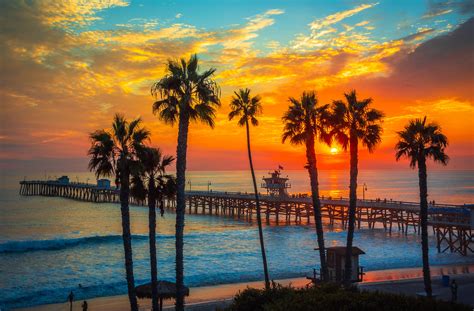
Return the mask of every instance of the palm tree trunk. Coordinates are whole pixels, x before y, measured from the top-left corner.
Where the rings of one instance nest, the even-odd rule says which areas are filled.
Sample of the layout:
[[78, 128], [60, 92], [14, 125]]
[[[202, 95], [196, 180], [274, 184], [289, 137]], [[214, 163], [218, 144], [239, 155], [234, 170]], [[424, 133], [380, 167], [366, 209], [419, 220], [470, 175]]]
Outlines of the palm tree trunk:
[[128, 293], [131, 309], [133, 311], [138, 311], [138, 307], [135, 289], [133, 267], [133, 263], [132, 248], [130, 224], [129, 201], [129, 169], [126, 163], [121, 163], [120, 182], [120, 199], [121, 205], [122, 227], [122, 233], [124, 248], [125, 260], [126, 276], [128, 288]]
[[157, 266], [156, 243], [156, 207], [155, 186], [154, 177], [152, 174], [149, 179], [148, 190], [148, 196], [149, 218], [149, 238], [150, 260], [151, 275], [152, 295], [152, 311], [159, 311], [159, 300], [157, 288]]
[[420, 218], [421, 226], [422, 252], [423, 270], [423, 274], [425, 290], [427, 297], [432, 297], [432, 293], [429, 260], [428, 233], [427, 221], [428, 215], [427, 192], [427, 181], [426, 160], [423, 154], [418, 158], [419, 178], [420, 202]]
[[321, 272], [321, 277], [323, 281], [328, 281], [329, 276], [327, 267], [325, 247], [323, 227], [322, 222], [321, 207], [321, 203], [319, 197], [319, 189], [318, 178], [317, 163], [315, 151], [314, 140], [314, 135], [310, 135], [310, 136], [306, 142], [306, 155], [308, 163], [308, 170], [310, 179], [312, 196], [313, 210], [314, 217], [319, 251], [320, 258]]
[[352, 253], [353, 239], [355, 227], [355, 219], [357, 199], [357, 187], [358, 165], [358, 139], [355, 133], [350, 133], [350, 183], [349, 206], [348, 229], [346, 247], [345, 269], [344, 278], [344, 284], [347, 288], [351, 283], [352, 269]]
[[177, 289], [176, 302], [176, 310], [180, 311], [184, 310], [184, 269], [183, 248], [184, 242], [183, 238], [184, 232], [185, 194], [185, 178], [186, 164], [187, 142], [189, 123], [189, 116], [185, 111], [181, 111], [180, 114], [178, 134], [177, 153], [176, 169], [177, 171], [177, 194], [176, 217], [176, 240], [175, 244], [176, 248], [176, 285]]
[[247, 140], [248, 154], [251, 172], [254, 190], [256, 202], [257, 219], [259, 236], [261, 252], [263, 264], [264, 273], [265, 281], [265, 288], [268, 289], [270, 288], [269, 274], [268, 271], [266, 255], [264, 243], [261, 215], [260, 205], [258, 192], [255, 175], [253, 165], [252, 157], [251, 153], [250, 140], [249, 125], [247, 120], [246, 122], [246, 128]]

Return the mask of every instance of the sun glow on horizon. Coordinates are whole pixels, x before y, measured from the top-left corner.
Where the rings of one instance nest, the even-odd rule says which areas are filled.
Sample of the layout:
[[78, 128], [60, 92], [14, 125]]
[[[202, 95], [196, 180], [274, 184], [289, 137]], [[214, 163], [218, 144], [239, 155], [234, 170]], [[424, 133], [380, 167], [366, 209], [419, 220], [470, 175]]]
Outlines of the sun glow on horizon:
[[330, 153], [333, 155], [337, 154], [339, 151], [336, 147], [332, 147], [330, 150]]

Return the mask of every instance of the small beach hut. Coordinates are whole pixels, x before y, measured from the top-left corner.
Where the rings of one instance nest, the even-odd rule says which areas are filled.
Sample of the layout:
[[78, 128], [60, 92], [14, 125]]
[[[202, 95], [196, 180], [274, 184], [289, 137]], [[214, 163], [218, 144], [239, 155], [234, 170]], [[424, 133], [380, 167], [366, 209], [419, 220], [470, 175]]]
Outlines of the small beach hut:
[[[160, 298], [160, 310], [162, 310], [163, 304], [163, 299], [170, 299], [176, 297], [176, 283], [171, 282], [162, 280], [160, 280], [157, 285], [159, 300]], [[145, 298], [152, 298], [152, 288], [151, 283], [147, 283], [136, 287], [136, 293], [137, 297], [142, 299]], [[189, 288], [184, 285], [185, 295], [189, 297]]]
[[[327, 263], [330, 281], [339, 282], [343, 281], [345, 270], [346, 246], [337, 246], [335, 247], [330, 247], [326, 248], [327, 254]], [[352, 247], [352, 269], [351, 282], [361, 282], [363, 278], [363, 267], [359, 266], [359, 256], [366, 253], [357, 247]]]

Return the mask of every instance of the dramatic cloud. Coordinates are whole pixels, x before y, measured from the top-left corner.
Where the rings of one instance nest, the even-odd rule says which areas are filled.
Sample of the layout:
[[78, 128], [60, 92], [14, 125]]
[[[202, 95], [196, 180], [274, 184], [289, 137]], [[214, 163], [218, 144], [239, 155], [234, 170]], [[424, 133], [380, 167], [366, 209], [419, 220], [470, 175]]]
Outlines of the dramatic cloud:
[[352, 9], [336, 13], [328, 16], [323, 19], [316, 20], [309, 24], [312, 31], [322, 29], [339, 22], [360, 12], [369, 8], [373, 7], [373, 6], [378, 4], [379, 3], [376, 3], [372, 4], [364, 4]]
[[[286, 158], [288, 167], [301, 168], [305, 160], [301, 148], [281, 145], [281, 115], [287, 107], [287, 97], [298, 97], [303, 90], [317, 89], [321, 102], [328, 103], [349, 89], [357, 88], [362, 97], [374, 97], [375, 105], [387, 113], [384, 141], [377, 156], [380, 163], [392, 163], [394, 134], [407, 120], [424, 112], [434, 118], [443, 120], [443, 125], [450, 135], [452, 150], [463, 156], [472, 154], [470, 135], [463, 127], [469, 128], [468, 116], [472, 116], [473, 55], [474, 51], [472, 37], [473, 19], [464, 20], [471, 10], [468, 1], [447, 1], [431, 3], [425, 11], [434, 16], [451, 9], [450, 15], [461, 14], [462, 18], [444, 22], [419, 16], [417, 24], [403, 32], [393, 25], [385, 25], [370, 16], [385, 3], [368, 3], [307, 17], [298, 29], [293, 28], [294, 19], [289, 8], [270, 8], [248, 13], [232, 23], [206, 27], [181, 8], [170, 10], [167, 17], [148, 15], [119, 18], [111, 13], [116, 10], [137, 9], [131, 1], [0, 1], [0, 54], [2, 62], [0, 81], [0, 167], [11, 167], [15, 160], [25, 163], [36, 158], [46, 159], [79, 158], [82, 164], [89, 144], [87, 134], [96, 129], [108, 126], [114, 112], [123, 112], [129, 117], [141, 115], [153, 134], [153, 141], [171, 154], [175, 151], [176, 129], [165, 126], [151, 114], [150, 85], [163, 75], [167, 59], [200, 54], [202, 68], [215, 67], [217, 71], [216, 78], [222, 88], [223, 107], [218, 111], [216, 122], [218, 130], [213, 131], [202, 125], [193, 125], [190, 134], [190, 168], [228, 168], [228, 162], [236, 163], [232, 168], [242, 168], [240, 151], [245, 149], [244, 131], [227, 119], [228, 103], [234, 90], [240, 87], [250, 87], [253, 93], [263, 96], [264, 114], [260, 118], [260, 127], [251, 131], [258, 167], [265, 167]], [[345, 166], [345, 154], [323, 158], [322, 167]], [[328, 146], [318, 145], [318, 154], [329, 154]]]
[[387, 61], [393, 70], [389, 78], [369, 81], [377, 85], [376, 90], [380, 87], [393, 93], [397, 92], [415, 98], [430, 96], [450, 96], [460, 97], [471, 100], [473, 99], [472, 86], [474, 82], [474, 42], [472, 38], [474, 26], [474, 18], [473, 17], [451, 32], [431, 39], [418, 45], [414, 51], [406, 50]]
[[470, 14], [474, 12], [474, 1], [470, 0], [447, 0], [449, 1], [441, 0], [442, 1], [436, 0], [428, 0], [428, 9], [427, 13], [422, 17], [427, 18], [431, 18], [447, 14], [452, 12], [457, 11], [462, 14]]
[[[293, 48], [297, 50], [319, 48], [333, 45], [334, 48], [340, 48], [341, 46], [346, 46], [347, 37], [344, 38], [344, 42], [333, 40], [328, 41], [327, 39], [332, 37], [335, 33], [339, 34], [335, 36], [343, 37], [352, 31], [356, 27], [361, 27], [365, 26], [370, 22], [364, 21], [353, 26], [343, 25], [345, 31], [338, 32], [333, 26], [341, 21], [365, 10], [373, 7], [379, 3], [375, 3], [373, 4], [364, 4], [349, 10], [338, 12], [321, 19], [315, 20], [309, 24], [310, 28], [310, 35], [299, 35], [293, 43]], [[359, 34], [354, 37], [352, 41], [361, 44], [369, 42], [368, 37], [362, 34]]]

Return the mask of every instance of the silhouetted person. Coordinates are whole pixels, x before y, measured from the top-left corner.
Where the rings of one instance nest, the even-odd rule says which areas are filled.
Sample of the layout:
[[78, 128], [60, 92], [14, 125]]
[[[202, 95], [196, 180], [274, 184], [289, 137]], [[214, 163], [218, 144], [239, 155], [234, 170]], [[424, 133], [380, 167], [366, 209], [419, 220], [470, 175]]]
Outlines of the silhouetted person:
[[68, 296], [68, 300], [70, 305], [70, 311], [72, 311], [72, 304], [74, 299], [74, 295], [72, 290]]
[[455, 280], [453, 280], [451, 284], [451, 294], [452, 292], [451, 300], [452, 302], [456, 302], [457, 300], [457, 294], [458, 286]]
[[160, 208], [159, 206], [160, 212], [161, 217], [165, 216], [164, 215], [164, 204], [162, 200], [160, 203]]
[[88, 309], [88, 305], [87, 301], [84, 301], [82, 305], [82, 309], [83, 311], [87, 311]]

